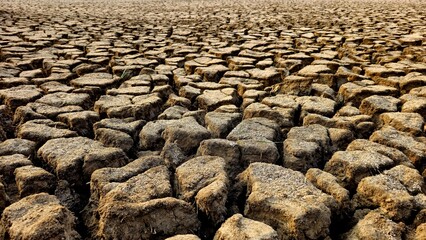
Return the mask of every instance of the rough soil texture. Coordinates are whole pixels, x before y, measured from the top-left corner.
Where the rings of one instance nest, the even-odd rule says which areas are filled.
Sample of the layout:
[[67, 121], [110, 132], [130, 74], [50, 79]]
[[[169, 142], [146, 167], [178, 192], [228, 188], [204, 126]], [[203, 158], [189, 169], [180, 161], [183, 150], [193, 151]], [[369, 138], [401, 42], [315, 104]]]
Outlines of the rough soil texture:
[[0, 0], [0, 240], [28, 239], [181, 240], [275, 240], [298, 239], [426, 240], [426, 11], [426, 2], [421, 0], [309, 0], [305, 1], [275, 0], [258, 1], [194, 0], [126, 0], [50, 1]]

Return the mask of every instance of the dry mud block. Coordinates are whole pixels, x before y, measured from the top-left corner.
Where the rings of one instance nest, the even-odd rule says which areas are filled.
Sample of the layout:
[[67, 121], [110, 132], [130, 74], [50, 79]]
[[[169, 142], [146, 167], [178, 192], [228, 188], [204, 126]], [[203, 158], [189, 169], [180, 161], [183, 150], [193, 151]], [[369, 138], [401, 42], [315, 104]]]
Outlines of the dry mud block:
[[133, 146], [134, 142], [130, 135], [127, 134], [123, 132], [117, 130], [105, 128], [97, 128], [95, 134], [95, 139], [101, 142], [106, 146], [119, 148], [126, 152], [130, 150]]
[[291, 108], [274, 107], [270, 107], [264, 104], [260, 103], [252, 103], [244, 109], [244, 119], [255, 117], [264, 117], [277, 122], [282, 129], [286, 129], [294, 126], [294, 122], [295, 116], [297, 109]]
[[58, 93], [54, 93], [45, 95], [39, 99], [36, 100], [37, 103], [42, 103], [47, 105], [56, 107], [73, 106], [79, 106], [83, 108], [83, 109], [87, 109], [91, 107], [92, 104], [91, 99], [89, 94], [83, 93], [72, 93], [56, 92]]
[[203, 109], [208, 111], [212, 111], [219, 107], [223, 105], [232, 104], [237, 104], [238, 102], [237, 93], [235, 89], [231, 88], [223, 88], [225, 89], [215, 90], [206, 90], [200, 95], [196, 98], [196, 100], [200, 109]]
[[303, 125], [309, 125], [318, 124], [326, 127], [331, 128], [343, 129], [348, 131], [356, 138], [365, 138], [371, 135], [375, 128], [376, 127], [373, 121], [371, 116], [365, 115], [360, 114], [359, 109], [347, 106], [342, 108], [331, 118], [323, 116], [318, 114], [310, 113], [304, 117], [303, 121]]
[[[86, 219], [86, 224], [93, 227], [93, 233], [97, 238], [116, 239], [120, 238], [131, 239], [154, 239], [167, 237], [176, 234], [181, 234], [197, 232], [199, 227], [199, 222], [194, 208], [188, 203], [172, 197], [172, 187], [170, 179], [171, 175], [168, 168], [161, 164], [161, 160], [155, 158], [144, 158], [131, 163], [121, 168], [107, 168], [101, 169], [94, 173], [92, 177], [92, 183], [96, 185], [100, 191], [98, 206], [87, 206], [87, 210], [95, 212]], [[92, 199], [96, 201], [97, 196], [92, 194]], [[95, 215], [99, 215], [99, 222], [98, 224]], [[109, 173], [109, 177], [104, 175], [105, 171]]]
[[[33, 163], [28, 159], [30, 158], [21, 154], [14, 154], [10, 155], [0, 156], [0, 170], [1, 182], [0, 199], [0, 210], [2, 210], [7, 206], [12, 203], [20, 199], [20, 194], [15, 174], [16, 174], [16, 170], [22, 167], [31, 167]], [[32, 189], [32, 186], [28, 187]]]
[[57, 119], [62, 122], [66, 124], [72, 130], [76, 132], [81, 136], [85, 136], [89, 137], [93, 135], [93, 131], [92, 129], [95, 122], [99, 121], [100, 117], [99, 117], [98, 113], [97, 113], [93, 111], [80, 111], [82, 112], [63, 113], [57, 116]]
[[153, 93], [154, 94], [149, 94], [137, 96], [125, 95], [118, 95], [114, 96], [108, 95], [103, 95], [95, 102], [94, 106], [94, 110], [102, 116], [106, 115], [110, 118], [120, 118], [122, 119], [132, 117], [139, 119], [146, 120], [152, 120], [156, 118], [161, 112], [161, 108], [163, 101], [157, 94]]
[[1, 219], [2, 227], [0, 231], [0, 235], [4, 240], [21, 239], [37, 240], [40, 239], [82, 239], [76, 230], [76, 219], [71, 211], [60, 205], [59, 200], [54, 196], [44, 193], [40, 193], [26, 197], [6, 208], [3, 213]]
[[70, 184], [80, 185], [89, 180], [92, 173], [97, 169], [105, 167], [118, 167], [123, 165], [129, 161], [126, 155], [121, 149], [106, 147], [101, 143], [84, 137], [74, 137], [72, 138], [60, 138], [47, 141], [44, 145], [40, 147], [37, 153], [38, 157], [44, 161], [47, 165], [53, 169], [58, 179], [67, 180]]
[[240, 163], [244, 169], [251, 163], [255, 162], [259, 162], [276, 163], [279, 158], [280, 158], [280, 154], [278, 149], [275, 143], [269, 140], [259, 138], [261, 139], [248, 139], [238, 140], [237, 143], [239, 147], [241, 155], [240, 158]]
[[305, 178], [302, 173], [275, 165], [264, 163], [252, 163], [238, 178], [246, 185], [248, 197], [246, 201], [244, 213], [249, 218], [266, 223], [276, 230], [280, 239], [319, 239], [328, 236], [331, 219], [332, 211], [337, 208], [337, 204], [334, 198], [318, 189]]
[[409, 158], [402, 152], [397, 149], [384, 145], [364, 139], [357, 139], [353, 141], [347, 146], [347, 151], [353, 151], [358, 150], [374, 152], [379, 153], [391, 159], [398, 165], [398, 164], [410, 167], [414, 167]]
[[403, 77], [398, 81], [401, 93], [407, 93], [411, 91], [413, 89], [419, 87], [424, 87], [424, 86], [426, 83], [426, 77], [423, 72], [423, 74], [419, 72], [413, 72], [408, 74]]
[[239, 123], [241, 121], [242, 115], [239, 113], [216, 112], [214, 112], [216, 111], [212, 112], [208, 112], [205, 116], [205, 124], [207, 129], [211, 132], [212, 136], [212, 137], [219, 138], [225, 138]]
[[417, 210], [421, 210], [416, 208], [416, 194], [422, 194], [418, 197], [424, 197], [423, 191], [425, 188], [425, 184], [423, 178], [417, 170], [401, 165], [386, 171], [382, 174], [362, 179], [358, 186], [356, 195], [354, 197], [359, 207], [364, 207], [379, 206], [381, 211], [382, 212], [391, 219], [398, 221], [410, 218], [412, 213]]
[[15, 169], [16, 169], [23, 166], [32, 165], [32, 162], [25, 156], [21, 154], [12, 154], [14, 155], [9, 155], [1, 156], [0, 159], [0, 175], [2, 175], [2, 179], [3, 181], [8, 182], [13, 181], [14, 177], [14, 173]]
[[339, 95], [342, 97], [346, 104], [350, 103], [357, 107], [361, 104], [362, 100], [370, 96], [377, 95], [393, 96], [396, 97], [399, 93], [397, 89], [392, 87], [377, 85], [371, 81], [365, 80], [363, 81], [351, 82], [343, 84], [339, 89]]
[[42, 168], [37, 167], [33, 166], [24, 166], [18, 168], [14, 170], [16, 184], [21, 198], [30, 195], [43, 192], [52, 193], [54, 192], [56, 185], [56, 177]]
[[162, 134], [166, 127], [175, 123], [176, 120], [158, 120], [154, 121], [151, 121], [146, 124], [142, 129], [139, 134], [139, 149], [144, 150], [161, 150], [163, 147], [165, 143], [164, 139], [162, 138]]
[[165, 239], [167, 240], [201, 240], [198, 236], [191, 234], [180, 234], [182, 235], [178, 235], [168, 238]]
[[12, 109], [16, 109], [17, 107], [26, 105], [26, 104], [35, 100], [43, 96], [42, 91], [42, 90], [33, 85], [23, 85], [19, 86], [7, 89], [0, 90], [0, 98], [6, 105]]
[[342, 185], [346, 188], [353, 190], [361, 180], [365, 177], [377, 174], [382, 171], [390, 168], [395, 165], [394, 161], [386, 156], [376, 152], [373, 152], [356, 150], [354, 151], [339, 151], [333, 154], [331, 158], [326, 164], [323, 170], [332, 174], [337, 177]]
[[201, 142], [202, 141], [211, 137], [211, 133], [206, 128], [199, 124], [194, 117], [190, 116], [191, 117], [186, 117], [176, 120], [158, 120], [147, 123], [142, 129], [139, 135], [139, 148], [143, 150], [155, 150], [162, 149], [165, 143], [167, 144], [174, 143], [187, 154], [188, 154], [196, 150]]
[[107, 73], [89, 73], [70, 81], [70, 84], [75, 87], [80, 87], [80, 88], [88, 86], [93, 86], [102, 88], [106, 88], [111, 86], [114, 84], [118, 83], [120, 80], [120, 78]]
[[227, 199], [229, 183], [228, 177], [226, 171], [225, 161], [223, 158], [215, 156], [199, 156], [185, 162], [176, 169], [176, 181], [178, 189], [178, 197], [188, 202], [195, 202], [198, 209], [204, 213], [214, 224], [217, 224], [224, 221], [227, 210], [225, 206]]
[[122, 167], [117, 168], [115, 167], [111, 167], [101, 168], [94, 171], [91, 177], [91, 198], [96, 201], [98, 201], [100, 196], [104, 195], [112, 188], [109, 186], [114, 186], [115, 183], [125, 182], [131, 178], [138, 175], [143, 173], [151, 168], [159, 166], [165, 164], [162, 158], [158, 156], [148, 156], [146, 157], [142, 157], [135, 160]]
[[360, 112], [363, 114], [374, 116], [375, 115], [386, 112], [397, 112], [398, 110], [398, 105], [402, 104], [401, 103], [401, 100], [391, 96], [383, 96], [373, 95], [362, 100], [361, 104], [359, 108]]
[[351, 201], [350, 192], [346, 189], [341, 186], [338, 179], [333, 175], [317, 168], [310, 168], [306, 174], [306, 178], [315, 186], [319, 189], [328, 194], [334, 197], [340, 207], [344, 210], [349, 210], [351, 207]]
[[281, 137], [280, 130], [278, 124], [273, 121], [266, 118], [258, 117], [253, 118], [249, 118], [244, 120], [239, 124], [230, 132], [226, 138], [229, 140], [235, 141], [249, 139], [265, 139], [271, 141], [277, 141]]
[[0, 144], [0, 156], [17, 154], [21, 154], [26, 156], [30, 156], [32, 157], [35, 151], [36, 145], [36, 143], [32, 141], [24, 139], [14, 138], [15, 139], [10, 139], [6, 140], [1, 143]]
[[216, 156], [220, 157], [224, 159], [226, 163], [225, 165], [227, 170], [228, 175], [233, 176], [243, 168], [240, 164], [240, 160], [241, 152], [239, 146], [236, 142], [223, 139], [208, 139], [201, 142], [199, 147], [197, 151], [197, 156]]
[[423, 132], [424, 124], [424, 120], [421, 114], [415, 113], [393, 112], [388, 112], [380, 115], [380, 124], [386, 126], [390, 126], [400, 131], [409, 133], [413, 135], [414, 136], [420, 136]]
[[422, 172], [426, 167], [426, 143], [417, 139], [410, 134], [396, 130], [394, 127], [387, 126], [375, 132], [371, 135], [370, 140], [399, 150], [405, 154], [411, 161], [413, 165], [417, 167]]
[[335, 101], [327, 98], [315, 96], [303, 96], [295, 99], [297, 103], [301, 104], [300, 121], [302, 122], [304, 117], [310, 113], [318, 114], [324, 116], [328, 117], [332, 117], [334, 115], [337, 104]]
[[69, 113], [83, 111], [82, 107], [73, 105], [69, 106], [58, 107], [49, 105], [42, 103], [37, 103], [33, 102], [35, 103], [30, 103], [25, 106], [18, 107], [15, 112], [13, 119], [14, 124], [20, 125], [30, 120], [41, 119], [45, 119], [47, 118], [54, 119], [60, 114], [65, 113]]
[[51, 139], [77, 137], [78, 135], [76, 132], [69, 130], [65, 124], [47, 119], [37, 119], [28, 121], [20, 126], [17, 130], [17, 137], [30, 140], [36, 142], [39, 147], [42, 144]]
[[126, 133], [132, 137], [132, 139], [136, 139], [140, 131], [145, 124], [146, 122], [143, 120], [135, 120], [131, 118], [127, 119], [110, 118], [106, 118], [99, 121], [94, 124], [93, 127], [95, 131], [99, 128], [105, 128], [115, 130]]
[[394, 222], [382, 214], [378, 211], [371, 211], [362, 219], [358, 222], [356, 226], [347, 233], [344, 238], [349, 239], [366, 239], [389, 240], [397, 240], [402, 239], [403, 234], [404, 230], [404, 224]]
[[306, 95], [310, 95], [312, 88], [313, 79], [311, 78], [299, 76], [291, 75], [286, 77], [285, 77], [282, 82], [273, 86], [273, 88], [274, 92], [292, 95], [301, 96]]
[[180, 119], [169, 125], [165, 127], [164, 132], [163, 130], [162, 136], [166, 143], [175, 143], [186, 153], [196, 150], [201, 142], [202, 141], [211, 137], [210, 132], [204, 127], [198, 123], [194, 117], [185, 117]]
[[329, 132], [327, 128], [320, 125], [315, 124], [313, 125], [298, 127], [293, 127], [288, 133], [283, 145], [283, 156], [284, 166], [291, 169], [303, 172], [306, 172], [309, 168], [316, 167], [323, 167], [325, 160], [329, 154], [330, 150], [331, 141], [329, 137]]
[[227, 139], [228, 140], [236, 141], [240, 151], [240, 165], [245, 169], [251, 162], [262, 162], [275, 163], [280, 158], [280, 154], [276, 144], [281, 139], [281, 132], [277, 123], [269, 119], [260, 117], [251, 118], [245, 119], [239, 124], [228, 134]]
[[[164, 112], [159, 115], [158, 118], [159, 119], [167, 120], [172, 119], [178, 119], [183, 118], [181, 117], [190, 111], [185, 107], [184, 107], [177, 105], [173, 105], [175, 106], [168, 107], [168, 108], [164, 110]], [[188, 100], [187, 98], [186, 100]]]
[[247, 218], [244, 217], [240, 214], [236, 214], [226, 220], [218, 230], [214, 236], [214, 240], [226, 240], [237, 239], [252, 240], [256, 239], [261, 240], [271, 240], [278, 239], [278, 235], [276, 231], [271, 227], [264, 223]]

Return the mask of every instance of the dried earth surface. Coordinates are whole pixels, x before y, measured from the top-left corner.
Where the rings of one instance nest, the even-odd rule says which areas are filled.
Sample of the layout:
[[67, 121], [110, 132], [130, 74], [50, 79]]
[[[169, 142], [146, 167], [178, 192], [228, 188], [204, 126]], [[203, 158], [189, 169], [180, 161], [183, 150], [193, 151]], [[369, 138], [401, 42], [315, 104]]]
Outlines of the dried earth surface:
[[0, 239], [13, 240], [68, 239], [96, 239], [243, 240], [330, 239], [426, 240], [426, 29], [426, 2], [419, 0], [355, 0], [283, 1], [131, 0], [47, 1], [0, 0]]

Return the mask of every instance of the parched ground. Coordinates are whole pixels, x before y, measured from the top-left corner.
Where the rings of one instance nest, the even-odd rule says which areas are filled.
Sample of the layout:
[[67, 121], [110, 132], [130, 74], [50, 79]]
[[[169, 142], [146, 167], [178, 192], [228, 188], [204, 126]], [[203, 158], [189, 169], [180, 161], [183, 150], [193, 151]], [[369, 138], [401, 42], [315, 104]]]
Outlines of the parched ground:
[[309, 1], [250, 0], [234, 1], [162, 0], [24, 1], [0, 0], [0, 239], [125, 239], [168, 239], [172, 240], [213, 239], [219, 240], [244, 239], [426, 239], [426, 139], [424, 122], [426, 115], [426, 1], [313, 0]]

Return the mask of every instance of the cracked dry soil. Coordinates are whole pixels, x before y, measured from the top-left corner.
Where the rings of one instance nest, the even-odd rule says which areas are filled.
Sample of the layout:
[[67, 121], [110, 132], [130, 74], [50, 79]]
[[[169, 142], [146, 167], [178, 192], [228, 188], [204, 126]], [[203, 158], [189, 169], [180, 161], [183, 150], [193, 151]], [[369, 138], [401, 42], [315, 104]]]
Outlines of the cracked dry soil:
[[219, 240], [330, 239], [426, 240], [426, 131], [426, 3], [420, 0], [382, 1], [353, 0], [285, 1], [275, 0], [207, 1], [161, 0], [22, 1], [0, 0], [0, 238], [5, 240], [78, 239], [158, 239], [181, 240], [212, 239]]

